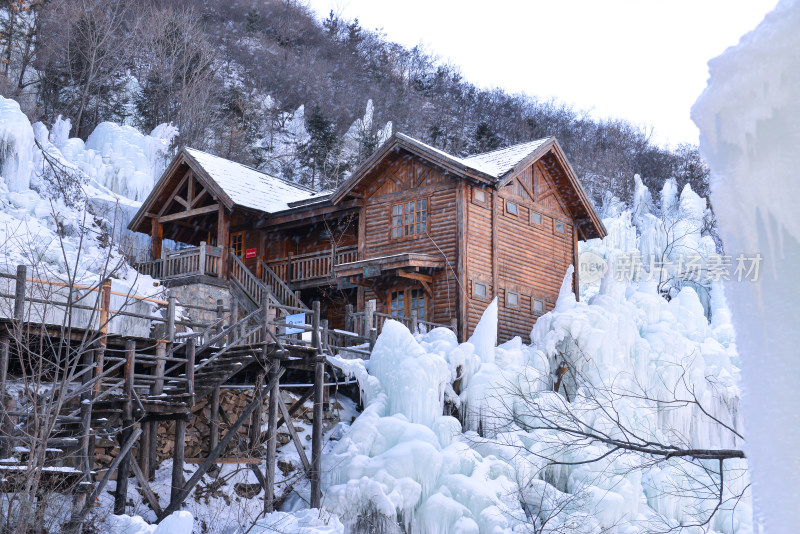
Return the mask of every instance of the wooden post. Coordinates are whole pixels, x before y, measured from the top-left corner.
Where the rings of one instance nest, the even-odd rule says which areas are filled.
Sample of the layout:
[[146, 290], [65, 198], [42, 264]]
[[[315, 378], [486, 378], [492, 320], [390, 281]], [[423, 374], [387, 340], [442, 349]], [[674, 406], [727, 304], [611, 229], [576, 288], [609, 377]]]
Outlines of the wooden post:
[[230, 219], [222, 203], [219, 204], [218, 219], [217, 246], [221, 247], [220, 270], [220, 279], [227, 279], [230, 265], [230, 242], [229, 244]]
[[199, 249], [199, 266], [198, 264], [199, 273], [201, 276], [205, 274], [206, 258], [206, 241], [201, 241]]
[[293, 269], [292, 252], [290, 251], [287, 256], [287, 263], [286, 280], [287, 286], [291, 284], [293, 277]]
[[166, 340], [170, 343], [174, 343], [176, 314], [176, 297], [173, 290], [169, 290], [168, 293], [167, 322]]
[[[154, 373], [156, 378], [151, 386], [150, 391], [151, 395], [156, 396], [160, 395], [163, 391], [163, 379], [165, 371], [165, 360], [167, 349], [167, 343], [163, 340], [158, 340], [155, 349], [157, 359]], [[148, 451], [149, 457], [145, 471], [146, 475], [151, 479], [154, 477], [158, 462], [157, 446], [158, 444], [158, 437], [157, 433], [158, 425], [158, 421], [150, 421], [145, 424], [150, 428], [148, 437], [149, 441]]]
[[[80, 417], [81, 425], [77, 467], [84, 475], [84, 484], [74, 495], [72, 517], [76, 517], [86, 505], [87, 492], [92, 482], [92, 475], [93, 459], [90, 455], [92, 438], [91, 424], [92, 408], [92, 389], [88, 388], [81, 395]], [[88, 369], [93, 363], [94, 357], [91, 350], [86, 350], [82, 356], [83, 369]], [[91, 373], [83, 373], [81, 383], [85, 386], [91, 379]], [[71, 525], [74, 531], [80, 532], [80, 525]]]
[[211, 402], [211, 409], [209, 446], [209, 450], [215, 449], [219, 440], [219, 414], [220, 392], [220, 387], [216, 386], [212, 391]]
[[[260, 401], [253, 412], [250, 423], [249, 442], [249, 447], [253, 450], [258, 446], [261, 436], [261, 426], [263, 407], [263, 398], [259, 398]], [[264, 373], [257, 374], [254, 390], [254, 399], [261, 395], [261, 391], [264, 384]]]
[[[228, 323], [229, 327], [234, 326], [238, 320], [239, 316], [239, 304], [238, 300], [231, 295], [230, 300], [230, 317]], [[228, 345], [232, 345], [236, 340], [238, 336], [238, 332], [234, 331], [237, 330], [232, 328], [228, 336]]]
[[[125, 376], [123, 390], [125, 400], [123, 406], [122, 423], [123, 427], [120, 437], [120, 446], [128, 442], [133, 432], [133, 416], [132, 412], [135, 357], [135, 341], [127, 339], [125, 347], [126, 359], [124, 370]], [[115, 494], [114, 513], [120, 515], [125, 513], [127, 497], [128, 480], [130, 473], [131, 450], [129, 448], [119, 464]]]
[[20, 322], [22, 322], [24, 318], [24, 307], [26, 292], [27, 267], [24, 265], [18, 265], [16, 272], [15, 300], [14, 307], [14, 319]]
[[152, 259], [156, 260], [161, 258], [162, 254], [163, 225], [159, 224], [156, 218], [151, 218], [151, 251]]
[[[330, 343], [328, 325], [328, 319], [320, 319], [321, 339], [321, 347], [327, 347]], [[330, 386], [323, 386], [323, 405], [325, 413], [330, 411]]]
[[179, 494], [184, 484], [183, 472], [185, 448], [185, 440], [186, 420], [182, 418], [175, 420], [175, 429], [172, 474], [171, 489], [171, 506]]
[[418, 311], [416, 310], [412, 310], [410, 314], [410, 316], [411, 324], [410, 322], [411, 327], [410, 329], [412, 334], [416, 334], [418, 331], [419, 324], [418, 323]]
[[[196, 338], [191, 338], [187, 340], [186, 351], [186, 366], [185, 370], [186, 386], [186, 393], [193, 396], [195, 391], [194, 377], [196, 350]], [[194, 403], [191, 401], [190, 405]]]
[[374, 314], [376, 310], [376, 301], [373, 299], [367, 301], [365, 305], [364, 320], [364, 331], [362, 335], [367, 338], [374, 325]]
[[367, 336], [369, 340], [369, 350], [371, 351], [373, 350], [377, 340], [378, 335], [377, 328], [371, 328], [369, 331]]
[[[275, 382], [269, 393], [267, 441], [266, 468], [266, 480], [264, 508], [265, 514], [274, 511], [275, 505], [275, 498], [274, 491], [276, 467], [277, 437], [277, 426], [279, 403], [283, 403], [279, 389], [279, 381], [274, 381], [274, 379], [280, 376], [280, 368], [281, 366], [279, 357], [273, 357], [270, 363], [270, 383]], [[291, 420], [286, 422], [291, 425]]]
[[[216, 325], [215, 330], [216, 334], [220, 334], [224, 328], [223, 320], [224, 314], [224, 301], [221, 299], [217, 299], [216, 304]], [[221, 340], [217, 343], [224, 344], [224, 340]]]
[[[100, 334], [99, 339], [99, 349], [95, 354], [96, 358], [95, 365], [95, 377], [99, 377], [103, 373], [105, 351], [107, 344], [107, 337], [111, 296], [111, 279], [105, 279], [102, 285], [101, 292], [101, 305], [99, 319]], [[99, 394], [102, 380], [98, 380], [95, 385], [94, 394]]]
[[345, 330], [349, 332], [354, 332], [354, 325], [353, 308], [353, 304], [347, 304], [345, 308]]
[[319, 508], [321, 503], [321, 466], [323, 415], [324, 363], [324, 356], [321, 349], [320, 330], [320, 301], [314, 301], [312, 307], [312, 345], [315, 349], [314, 397], [312, 439], [311, 499], [310, 506], [314, 508]]
[[[12, 424], [10, 417], [7, 415], [6, 402], [6, 388], [7, 372], [9, 360], [10, 341], [7, 337], [0, 339], [0, 433], [6, 437], [10, 437], [10, 431]], [[0, 457], [5, 458], [8, 456], [8, 452], [11, 448], [11, 443], [7, 440], [0, 440]]]

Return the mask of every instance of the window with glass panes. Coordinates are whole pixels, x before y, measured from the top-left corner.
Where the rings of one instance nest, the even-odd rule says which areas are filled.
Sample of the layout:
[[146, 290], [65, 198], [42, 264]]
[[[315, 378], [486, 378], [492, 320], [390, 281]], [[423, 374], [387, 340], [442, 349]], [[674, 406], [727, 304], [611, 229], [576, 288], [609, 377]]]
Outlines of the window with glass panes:
[[392, 205], [391, 237], [394, 239], [424, 233], [427, 229], [427, 199], [419, 199], [421, 200], [410, 201], [399, 204]]
[[416, 311], [417, 318], [420, 320], [426, 320], [425, 313], [426, 307], [425, 294], [423, 289], [410, 289], [410, 312]]
[[418, 320], [426, 320], [426, 296], [424, 290], [420, 288], [411, 288], [406, 290], [393, 291], [391, 294], [390, 314], [397, 317], [410, 317], [412, 311], [416, 311]]
[[244, 252], [244, 232], [239, 232], [231, 234], [230, 239], [230, 248], [233, 249], [235, 255], [241, 258]]
[[401, 317], [405, 317], [405, 291], [393, 291], [391, 295], [391, 303], [390, 314], [394, 316]]

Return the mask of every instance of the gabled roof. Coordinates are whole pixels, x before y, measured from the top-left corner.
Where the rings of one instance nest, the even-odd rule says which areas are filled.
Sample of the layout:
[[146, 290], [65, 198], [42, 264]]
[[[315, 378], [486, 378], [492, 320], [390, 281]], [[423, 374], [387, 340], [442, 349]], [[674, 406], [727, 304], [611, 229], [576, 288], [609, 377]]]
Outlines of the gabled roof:
[[269, 214], [289, 210], [297, 203], [311, 202], [329, 197], [330, 192], [316, 192], [300, 185], [270, 175], [241, 164], [192, 148], [183, 148], [176, 155], [156, 184], [129, 225], [133, 231], [147, 231], [146, 219], [151, 218], [159, 211], [155, 205], [164, 201], [180, 180], [178, 170], [184, 164], [194, 171], [196, 177], [207, 187], [214, 199], [230, 210], [239, 207]]
[[330, 196], [334, 204], [339, 202], [363, 180], [386, 158], [400, 150], [405, 150], [442, 168], [447, 172], [457, 177], [469, 179], [496, 188], [501, 187], [534, 162], [546, 156], [551, 164], [555, 163], [560, 170], [561, 175], [557, 181], [562, 193], [568, 198], [570, 207], [573, 211], [578, 225], [586, 238], [604, 237], [607, 232], [591, 201], [585, 192], [555, 137], [544, 138], [462, 158], [455, 156], [401, 133], [396, 133], [377, 150]]
[[286, 181], [241, 164], [192, 148], [183, 149], [191, 158], [219, 187], [231, 201], [234, 205], [267, 213], [272, 213], [289, 209], [291, 203], [308, 200], [324, 196], [324, 193], [319, 193], [295, 183]]

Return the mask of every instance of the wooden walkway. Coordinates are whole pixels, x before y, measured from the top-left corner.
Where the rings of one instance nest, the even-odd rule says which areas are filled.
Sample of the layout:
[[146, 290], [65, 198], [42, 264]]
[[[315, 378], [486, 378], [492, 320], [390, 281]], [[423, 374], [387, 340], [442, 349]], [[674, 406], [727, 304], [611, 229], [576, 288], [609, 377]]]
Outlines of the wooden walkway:
[[[311, 483], [311, 507], [321, 504], [320, 479], [325, 366], [329, 356], [368, 358], [380, 327], [389, 316], [376, 313], [373, 300], [362, 313], [347, 309], [345, 330], [328, 330], [327, 321], [321, 320], [319, 301], [308, 308], [266, 264], [257, 278], [234, 256], [230, 273], [231, 297], [230, 310], [218, 303], [212, 323], [199, 324], [177, 317], [178, 304], [170, 292], [165, 301], [112, 290], [110, 279], [94, 285], [69, 284], [52, 278], [30, 276], [25, 265], [12, 274], [0, 273], [0, 400], [0, 452], [3, 456], [16, 445], [24, 442], [32, 452], [36, 447], [68, 449], [78, 461], [46, 474], [45, 485], [78, 488], [67, 532], [79, 532], [83, 520], [115, 471], [117, 482], [114, 514], [124, 513], [128, 479], [132, 471], [153, 510], [162, 518], [179, 508], [206, 471], [211, 468], [246, 421], [261, 422], [263, 401], [268, 398], [265, 473], [250, 465], [265, 490], [265, 511], [274, 508], [277, 430], [284, 422]], [[8, 409], [7, 397], [8, 373], [31, 365], [32, 356], [47, 361], [46, 375], [54, 377], [50, 387], [58, 392], [49, 411], [35, 404]], [[302, 402], [288, 409], [280, 399], [280, 378], [289, 367], [312, 373], [314, 386], [302, 401], [313, 395], [312, 455], [309, 460], [290, 418]], [[211, 417], [208, 435], [209, 453], [188, 481], [183, 481], [186, 423], [196, 402], [210, 395]], [[163, 510], [149, 485], [157, 466], [157, 424], [165, 420], [175, 420], [171, 502]], [[220, 387], [248, 367], [257, 373], [253, 399], [221, 436], [219, 420]], [[109, 420], [117, 421], [119, 452], [99, 482], [94, 481], [94, 428], [107, 424]], [[0, 492], [18, 492], [31, 461], [1, 467], [4, 482]], [[171, 269], [179, 273], [181, 266], [215, 265], [206, 258], [170, 262]], [[399, 318], [411, 328], [439, 326], [412, 318]], [[52, 423], [50, 433], [40, 433], [42, 417]], [[262, 437], [253, 433], [251, 446]], [[131, 454], [136, 446], [138, 459]]]

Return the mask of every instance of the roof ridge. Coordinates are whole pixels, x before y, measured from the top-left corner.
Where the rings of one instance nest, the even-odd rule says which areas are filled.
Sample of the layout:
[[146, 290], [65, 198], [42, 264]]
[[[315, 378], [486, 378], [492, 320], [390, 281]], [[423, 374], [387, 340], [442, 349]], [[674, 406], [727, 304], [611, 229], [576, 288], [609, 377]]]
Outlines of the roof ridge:
[[468, 155], [463, 157], [462, 159], [469, 159], [494, 153], [532, 143], [544, 141], [552, 138], [554, 136], [547, 136], [543, 137], [534, 139], [527, 141], [492, 150]]

